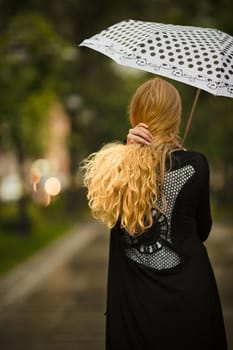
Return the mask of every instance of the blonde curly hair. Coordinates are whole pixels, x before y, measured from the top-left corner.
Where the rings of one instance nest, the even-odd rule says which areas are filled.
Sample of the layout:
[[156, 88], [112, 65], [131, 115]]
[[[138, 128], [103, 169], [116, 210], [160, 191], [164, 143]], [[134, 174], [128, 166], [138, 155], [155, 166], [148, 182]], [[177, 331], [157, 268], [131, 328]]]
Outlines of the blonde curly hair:
[[129, 111], [129, 118], [133, 128], [141, 122], [147, 124], [153, 138], [151, 145], [110, 143], [106, 145], [83, 161], [81, 167], [84, 171], [84, 186], [88, 189], [87, 196], [93, 216], [111, 228], [119, 221], [121, 226], [131, 235], [141, 234], [153, 225], [152, 207], [161, 213], [166, 207], [166, 200], [163, 191], [164, 178], [166, 170], [166, 159], [170, 159], [172, 151], [181, 147], [178, 134], [181, 115], [181, 101], [179, 93], [173, 85], [160, 78], [153, 78], [142, 84], [137, 90], [131, 100]]

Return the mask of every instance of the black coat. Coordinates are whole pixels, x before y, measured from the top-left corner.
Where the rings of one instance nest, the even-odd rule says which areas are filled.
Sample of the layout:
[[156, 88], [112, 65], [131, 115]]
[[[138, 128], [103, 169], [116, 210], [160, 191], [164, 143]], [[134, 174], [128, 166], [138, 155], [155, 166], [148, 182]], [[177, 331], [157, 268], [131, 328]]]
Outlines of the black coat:
[[172, 157], [172, 168], [166, 173], [164, 187], [167, 203], [167, 210], [158, 217], [155, 212], [156, 221], [151, 229], [134, 239], [117, 224], [111, 231], [108, 274], [107, 308], [106, 317], [106, 350], [227, 350], [223, 317], [215, 277], [203, 242], [207, 239], [211, 228], [211, 219], [209, 199], [209, 169], [207, 159], [201, 153], [186, 151], [175, 151]]

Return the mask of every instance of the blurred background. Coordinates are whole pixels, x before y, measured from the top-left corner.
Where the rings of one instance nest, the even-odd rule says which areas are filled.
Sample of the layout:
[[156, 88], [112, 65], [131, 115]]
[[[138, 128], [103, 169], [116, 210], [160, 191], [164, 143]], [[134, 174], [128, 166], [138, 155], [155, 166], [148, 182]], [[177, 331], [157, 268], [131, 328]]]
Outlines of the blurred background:
[[[128, 18], [156, 22], [217, 28], [233, 35], [233, 2], [229, 0], [204, 0], [200, 1], [186, 0], [120, 0], [116, 1], [96, 0], [20, 0], [0, 0], [0, 227], [0, 295], [6, 294], [5, 284], [9, 285], [9, 276], [26, 263], [59, 240], [67, 241], [78, 232], [90, 232], [89, 243], [79, 252], [72, 250], [53, 273], [52, 286], [45, 280], [30, 296], [16, 297], [5, 303], [3, 298], [0, 306], [8, 311], [0, 315], [0, 343], [3, 349], [102, 349], [104, 334], [104, 309], [108, 236], [102, 226], [93, 226], [87, 206], [79, 166], [80, 161], [89, 153], [95, 151], [106, 142], [125, 139], [129, 128], [127, 110], [130, 99], [135, 90], [150, 74], [119, 66], [103, 55], [85, 48], [79, 48], [78, 43], [114, 23]], [[233, 326], [232, 291], [232, 274], [233, 232], [232, 228], [233, 190], [233, 124], [232, 119], [233, 101], [229, 98], [214, 96], [202, 91], [186, 143], [186, 148], [204, 152], [209, 159], [211, 170], [211, 198], [214, 223], [213, 237], [209, 242], [209, 252], [219, 284], [227, 326], [229, 341], [233, 342], [230, 330]], [[195, 88], [173, 81], [182, 96], [183, 108], [182, 135], [195, 94]], [[75, 318], [68, 328], [74, 330], [59, 341], [51, 335], [59, 328], [56, 321], [59, 317], [60, 330], [64, 329], [63, 321], [76, 306]], [[93, 324], [88, 337], [83, 336], [89, 326], [84, 327], [85, 322]], [[84, 306], [95, 312], [85, 319]], [[64, 304], [64, 289], [70, 301]], [[48, 256], [43, 261], [47, 269], [49, 260]], [[78, 275], [82, 283], [74, 285]], [[63, 302], [62, 312], [55, 314]], [[85, 296], [85, 300], [80, 297], [81, 289]], [[93, 300], [93, 290], [98, 291]], [[83, 317], [78, 317], [78, 307]], [[101, 312], [101, 321], [97, 318]], [[102, 262], [96, 264], [96, 259]]]

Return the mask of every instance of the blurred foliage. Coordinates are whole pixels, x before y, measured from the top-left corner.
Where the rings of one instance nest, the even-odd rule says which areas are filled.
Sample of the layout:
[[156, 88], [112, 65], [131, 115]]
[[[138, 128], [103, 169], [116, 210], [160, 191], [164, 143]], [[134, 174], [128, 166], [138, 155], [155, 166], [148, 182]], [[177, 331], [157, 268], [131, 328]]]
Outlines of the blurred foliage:
[[[191, 0], [120, 0], [116, 1], [68, 0], [61, 1], [53, 0], [48, 1], [40, 0], [0, 0], [0, 28], [2, 32], [0, 43], [1, 50], [0, 63], [0, 121], [5, 139], [4, 144], [13, 147], [14, 137], [20, 139], [26, 157], [36, 155], [42, 150], [45, 130], [43, 126], [46, 119], [46, 109], [52, 99], [59, 98], [63, 101], [71, 121], [71, 132], [69, 145], [71, 156], [71, 167], [73, 172], [82, 157], [98, 148], [103, 143], [114, 140], [124, 140], [129, 126], [127, 118], [127, 109], [130, 97], [140, 83], [152, 75], [121, 68], [103, 55], [88, 49], [78, 48], [78, 44], [84, 39], [118, 21], [129, 18], [158, 22], [218, 28], [230, 34], [233, 34], [233, 23], [232, 18], [233, 4], [232, 0], [204, 0], [198, 3]], [[232, 205], [233, 157], [231, 142], [233, 135], [232, 110], [232, 100], [228, 98], [218, 97], [202, 92], [198, 104], [185, 147], [205, 152], [210, 160], [213, 177], [213, 191], [215, 198], [222, 205]], [[183, 120], [181, 130], [182, 134], [195, 94], [195, 88], [172, 81], [181, 93], [183, 104]], [[66, 104], [66, 98], [71, 95], [77, 95], [82, 101], [73, 111]], [[10, 135], [6, 143], [6, 135]]]
[[3, 127], [5, 142], [1, 142], [2, 147], [12, 147], [18, 156], [20, 161], [28, 156], [35, 156], [41, 153], [43, 149], [45, 137], [44, 132], [45, 132], [43, 120], [47, 117], [48, 108], [62, 88], [63, 82], [59, 78], [59, 74], [63, 68], [63, 61], [62, 54], [66, 46], [65, 41], [53, 30], [51, 25], [39, 15], [34, 13], [23, 15], [19, 15], [10, 19], [5, 31], [1, 34], [0, 43], [1, 50], [0, 63], [0, 122]]
[[[10, 17], [5, 29], [4, 29], [0, 39], [0, 46], [1, 50], [0, 61], [0, 116], [1, 136], [0, 145], [3, 150], [12, 150], [15, 154], [18, 164], [19, 174], [24, 185], [26, 181], [25, 164], [29, 157], [33, 158], [40, 156], [45, 149], [48, 136], [46, 133], [47, 127], [46, 123], [49, 108], [56, 98], [61, 94], [64, 89], [63, 80], [59, 78], [62, 74], [64, 65], [64, 53], [68, 46], [66, 42], [53, 28], [49, 21], [45, 20], [43, 16], [35, 12], [31, 12]], [[18, 204], [19, 213], [18, 224], [19, 231], [29, 231], [32, 227], [28, 211], [29, 197], [25, 187], [23, 197], [19, 199]]]

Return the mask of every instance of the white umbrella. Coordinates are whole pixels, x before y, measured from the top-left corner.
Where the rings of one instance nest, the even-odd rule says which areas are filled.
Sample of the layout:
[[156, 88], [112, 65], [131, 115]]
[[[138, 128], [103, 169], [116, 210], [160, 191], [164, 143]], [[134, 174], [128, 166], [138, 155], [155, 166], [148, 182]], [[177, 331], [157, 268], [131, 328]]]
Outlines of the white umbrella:
[[117, 63], [170, 78], [198, 88], [197, 93], [185, 133], [185, 139], [198, 98], [201, 89], [215, 95], [233, 97], [233, 37], [219, 30], [199, 27], [175, 25], [131, 20], [120, 22], [111, 26], [90, 38], [83, 41], [79, 46], [86, 46], [102, 53], [113, 59]]

